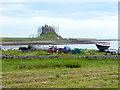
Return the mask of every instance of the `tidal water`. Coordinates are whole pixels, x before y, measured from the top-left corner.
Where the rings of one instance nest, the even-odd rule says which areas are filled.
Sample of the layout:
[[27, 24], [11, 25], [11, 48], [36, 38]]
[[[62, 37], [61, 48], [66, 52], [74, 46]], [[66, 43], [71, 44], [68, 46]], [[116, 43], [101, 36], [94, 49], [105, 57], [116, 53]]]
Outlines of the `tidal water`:
[[[67, 46], [71, 48], [71, 49], [75, 48], [86, 49], [97, 49], [96, 45], [94, 44], [73, 44], [69, 45], [53, 45], [56, 46], [59, 48], [64, 48], [62, 47]], [[9, 46], [0, 46], [1, 48], [8, 49], [19, 49], [19, 47], [27, 47], [27, 45], [13, 45]], [[103, 42], [109, 42], [110, 44], [110, 48], [108, 49], [118, 49], [118, 41], [100, 41]], [[41, 47], [46, 47], [50, 45], [45, 45], [43, 46], [42, 44]], [[40, 45], [36, 45], [39, 46], [40, 46]]]

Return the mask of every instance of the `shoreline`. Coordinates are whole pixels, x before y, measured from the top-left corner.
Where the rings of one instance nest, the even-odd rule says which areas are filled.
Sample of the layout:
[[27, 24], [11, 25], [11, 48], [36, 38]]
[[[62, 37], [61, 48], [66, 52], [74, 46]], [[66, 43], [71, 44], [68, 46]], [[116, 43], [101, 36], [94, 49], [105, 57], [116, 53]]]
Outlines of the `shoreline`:
[[83, 41], [84, 40], [80, 41], [82, 40], [78, 41], [80, 40], [75, 40], [73, 41], [23, 41], [19, 42], [21, 41], [17, 42], [0, 42], [0, 45], [4, 46], [9, 45], [64, 45], [77, 44], [95, 44], [95, 41], [85, 41], [87, 40]]
[[34, 41], [4, 41], [4, 40], [0, 42], [0, 45], [4, 46], [15, 45], [51, 45], [49, 44], [54, 45], [64, 45], [77, 44], [94, 44], [97, 42], [105, 41], [103, 42], [110, 41], [120, 41], [120, 40], [116, 39], [83, 39], [69, 40], [40, 40], [38, 39], [37, 41], [33, 40]]

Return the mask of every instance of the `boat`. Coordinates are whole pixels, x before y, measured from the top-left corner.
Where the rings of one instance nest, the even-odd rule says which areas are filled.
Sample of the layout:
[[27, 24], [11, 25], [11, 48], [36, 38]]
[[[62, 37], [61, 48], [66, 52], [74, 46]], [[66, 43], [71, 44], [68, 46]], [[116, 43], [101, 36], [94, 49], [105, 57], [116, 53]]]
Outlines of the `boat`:
[[106, 42], [99, 42], [97, 43], [96, 44], [96, 45], [99, 50], [99, 51], [103, 51], [103, 52], [109, 48], [110, 47], [110, 43]]

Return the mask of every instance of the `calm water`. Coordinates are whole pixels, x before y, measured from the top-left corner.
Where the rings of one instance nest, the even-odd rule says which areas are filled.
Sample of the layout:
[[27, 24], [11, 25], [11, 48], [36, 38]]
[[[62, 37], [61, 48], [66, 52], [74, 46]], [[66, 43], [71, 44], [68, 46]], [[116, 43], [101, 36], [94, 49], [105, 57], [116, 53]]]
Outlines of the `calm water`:
[[[75, 48], [88, 49], [97, 49], [96, 45], [94, 44], [73, 44], [71, 45], [54, 45], [56, 46], [60, 48], [60, 47], [63, 48], [65, 46], [67, 46], [71, 48], [71, 49]], [[118, 49], [118, 41], [100, 41], [103, 42], [109, 42], [110, 44], [110, 48], [108, 49]], [[2, 48], [9, 49], [19, 49], [19, 47], [27, 47], [27, 45], [14, 45], [10, 46], [1, 46]], [[45, 46], [41, 45], [44, 47], [47, 47], [49, 45], [43, 45]], [[40, 45], [39, 44], [39, 46], [40, 46]]]

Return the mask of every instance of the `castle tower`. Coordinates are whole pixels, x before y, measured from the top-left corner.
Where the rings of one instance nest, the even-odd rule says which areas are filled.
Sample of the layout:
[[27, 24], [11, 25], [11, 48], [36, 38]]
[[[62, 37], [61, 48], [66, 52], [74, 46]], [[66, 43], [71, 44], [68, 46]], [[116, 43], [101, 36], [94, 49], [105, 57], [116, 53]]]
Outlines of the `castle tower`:
[[49, 26], [45, 24], [46, 25], [41, 27], [43, 28], [39, 30], [41, 30], [41, 34], [39, 35], [42, 35], [46, 33], [51, 32], [55, 34], [58, 34], [55, 32], [55, 28], [54, 28], [51, 26]]
[[[58, 31], [59, 27], [50, 26], [45, 24], [44, 26], [38, 28], [38, 36], [44, 35], [46, 38], [51, 39], [58, 39], [62, 38], [59, 34], [58, 36]], [[39, 36], [39, 38], [40, 38], [40, 37]], [[42, 37], [41, 36], [41, 38], [42, 38]]]

